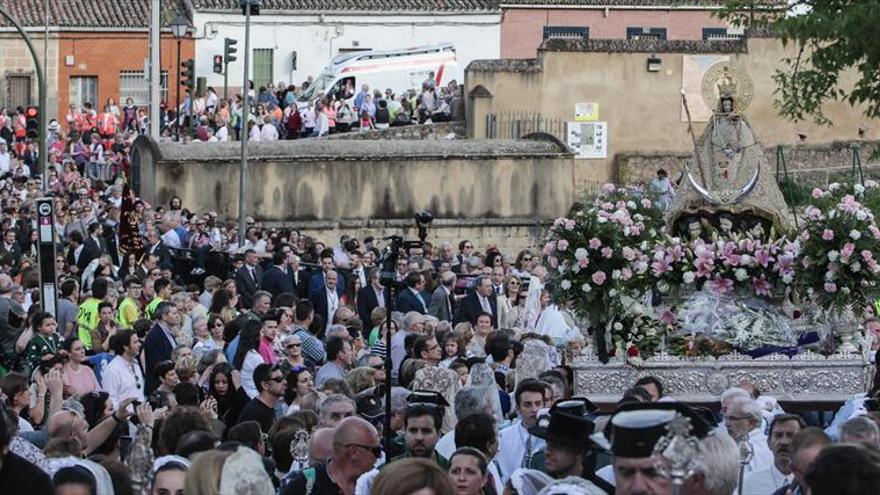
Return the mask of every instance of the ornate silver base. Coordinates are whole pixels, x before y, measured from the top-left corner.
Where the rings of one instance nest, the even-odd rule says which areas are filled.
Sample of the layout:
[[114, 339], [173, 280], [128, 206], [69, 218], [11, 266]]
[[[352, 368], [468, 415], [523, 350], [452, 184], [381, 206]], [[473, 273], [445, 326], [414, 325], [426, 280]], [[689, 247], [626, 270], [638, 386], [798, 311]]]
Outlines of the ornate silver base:
[[575, 375], [575, 393], [600, 403], [616, 402], [640, 377], [651, 375], [662, 380], [665, 394], [685, 402], [717, 402], [721, 392], [744, 381], [752, 382], [764, 394], [772, 396], [781, 401], [834, 402], [844, 401], [854, 394], [866, 392], [870, 388], [873, 368], [862, 354], [837, 354], [827, 357], [811, 352], [803, 352], [791, 358], [785, 355], [774, 354], [757, 359], [736, 353], [715, 358], [684, 358], [661, 353], [640, 362], [637, 366], [627, 363], [621, 358], [613, 358], [608, 364], [602, 364], [594, 357], [581, 355], [572, 362]]

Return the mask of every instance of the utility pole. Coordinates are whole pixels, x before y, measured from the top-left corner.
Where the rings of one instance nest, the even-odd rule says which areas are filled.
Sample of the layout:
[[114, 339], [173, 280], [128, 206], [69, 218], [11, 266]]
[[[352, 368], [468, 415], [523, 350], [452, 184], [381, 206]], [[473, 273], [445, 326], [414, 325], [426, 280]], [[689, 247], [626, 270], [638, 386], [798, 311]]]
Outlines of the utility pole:
[[239, 191], [239, 227], [238, 231], [239, 243], [239, 247], [244, 246], [246, 225], [245, 220], [247, 161], [247, 145], [249, 134], [248, 123], [249, 125], [249, 71], [250, 19], [252, 6], [260, 7], [260, 0], [241, 0], [241, 4], [245, 12], [245, 28], [243, 82], [242, 90], [243, 94], [241, 136], [241, 161], [239, 173], [240, 178]]
[[160, 6], [161, 0], [151, 0], [151, 16], [149, 42], [150, 60], [149, 64], [150, 70], [149, 78], [150, 88], [150, 136], [154, 139], [158, 141], [159, 137], [160, 121], [160, 53], [161, 49], [160, 42]]

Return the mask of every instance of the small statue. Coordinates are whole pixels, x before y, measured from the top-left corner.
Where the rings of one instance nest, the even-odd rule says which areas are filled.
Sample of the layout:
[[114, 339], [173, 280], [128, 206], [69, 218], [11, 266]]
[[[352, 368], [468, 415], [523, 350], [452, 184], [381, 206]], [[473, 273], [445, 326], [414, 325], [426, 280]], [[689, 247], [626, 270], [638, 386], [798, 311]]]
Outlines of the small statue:
[[293, 459], [293, 463], [291, 467], [291, 471], [300, 471], [309, 467], [309, 435], [307, 431], [302, 429], [300, 429], [295, 432], [294, 438], [291, 442], [290, 447], [290, 452]]

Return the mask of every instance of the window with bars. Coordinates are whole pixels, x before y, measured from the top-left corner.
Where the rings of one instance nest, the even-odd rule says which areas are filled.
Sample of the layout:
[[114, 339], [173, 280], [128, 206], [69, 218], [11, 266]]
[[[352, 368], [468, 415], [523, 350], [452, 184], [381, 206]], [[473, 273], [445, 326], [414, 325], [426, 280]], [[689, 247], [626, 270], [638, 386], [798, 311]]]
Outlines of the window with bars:
[[667, 40], [667, 28], [631, 27], [626, 28], [627, 39], [654, 39]]
[[6, 106], [9, 110], [20, 106], [25, 107], [33, 104], [33, 78], [31, 73], [7, 73], [6, 78]]
[[[118, 101], [124, 105], [127, 99], [131, 97], [135, 105], [142, 106], [149, 104], [149, 82], [145, 76], [143, 71], [121, 71], [119, 77], [119, 82], [120, 92]], [[160, 77], [160, 101], [168, 102], [168, 72], [163, 70]]]
[[273, 81], [273, 61], [274, 49], [253, 49], [253, 81], [255, 89], [266, 86]]
[[99, 103], [98, 96], [98, 78], [95, 76], [74, 76], [69, 78], [69, 103], [77, 105], [77, 107], [82, 107], [87, 102], [92, 104], [93, 108], [97, 108]]
[[743, 36], [742, 34], [730, 33], [727, 28], [702, 28], [702, 36], [704, 40], [740, 40]]
[[543, 26], [543, 39], [580, 39], [585, 40], [589, 38], [589, 27], [575, 26]]

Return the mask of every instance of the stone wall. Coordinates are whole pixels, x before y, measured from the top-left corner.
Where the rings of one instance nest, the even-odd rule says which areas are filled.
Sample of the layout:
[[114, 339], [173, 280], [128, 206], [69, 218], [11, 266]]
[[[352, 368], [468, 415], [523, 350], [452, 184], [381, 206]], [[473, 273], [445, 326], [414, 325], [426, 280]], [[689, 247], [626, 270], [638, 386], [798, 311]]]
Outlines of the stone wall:
[[[444, 241], [456, 243], [461, 240], [472, 240], [479, 251], [484, 252], [486, 248], [493, 245], [497, 246], [505, 253], [515, 254], [522, 249], [538, 250], [543, 244], [543, 239], [551, 219], [525, 218], [493, 219], [441, 219], [434, 220], [428, 230], [427, 241], [437, 246]], [[343, 233], [362, 239], [367, 236], [386, 237], [393, 234], [402, 236], [406, 239], [417, 239], [417, 231], [412, 220], [349, 220], [322, 222], [315, 221], [295, 222], [263, 222], [267, 226], [298, 228], [302, 233], [330, 243], [335, 243]]]
[[[880, 149], [880, 141], [836, 141], [825, 145], [812, 145], [808, 144], [783, 146], [784, 161], [789, 173], [789, 178], [803, 185], [820, 186], [836, 181], [850, 181], [853, 159], [853, 145], [858, 147], [862, 165], [866, 177], [880, 178], [880, 161], [872, 160], [872, 155]], [[670, 177], [675, 178], [679, 176], [685, 162], [690, 160], [692, 155], [685, 153], [624, 153], [616, 156], [614, 161], [615, 173], [613, 178], [616, 183], [627, 184], [650, 181], [661, 167], [669, 172]], [[776, 147], [765, 147], [764, 152], [770, 166], [774, 171], [777, 167], [778, 156]], [[585, 193], [583, 185], [578, 185], [578, 193]]]
[[[565, 146], [549, 141], [397, 140], [372, 141], [311, 139], [307, 140], [250, 143], [244, 212], [265, 224], [293, 226], [332, 241], [342, 232], [379, 236], [403, 232], [410, 237], [415, 237], [413, 215], [423, 209], [431, 210], [436, 219], [429, 238], [435, 241], [471, 238], [481, 243], [494, 243], [509, 251], [537, 244], [547, 222], [567, 211], [575, 200], [573, 161]], [[216, 211], [221, 219], [237, 220], [239, 204], [239, 143], [156, 143], [143, 136], [135, 142], [132, 158], [136, 169], [140, 171], [140, 195], [154, 204], [165, 204], [174, 195], [180, 196], [187, 207], [199, 212]]]
[[466, 127], [464, 121], [451, 122], [393, 127], [362, 132], [352, 132], [329, 135], [324, 139], [363, 140], [433, 140], [453, 138], [461, 138], [465, 137]]

